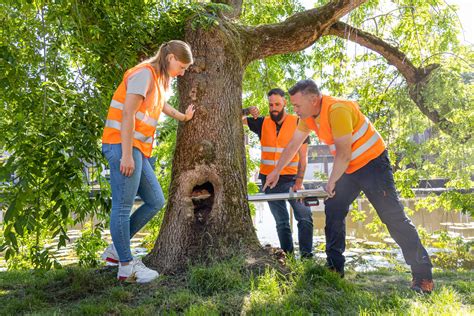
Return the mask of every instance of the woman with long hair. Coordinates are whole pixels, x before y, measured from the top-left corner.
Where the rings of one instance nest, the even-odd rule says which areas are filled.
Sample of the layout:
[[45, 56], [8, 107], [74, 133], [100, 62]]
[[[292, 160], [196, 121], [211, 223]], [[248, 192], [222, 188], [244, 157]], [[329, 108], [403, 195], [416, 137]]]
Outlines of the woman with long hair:
[[[107, 262], [119, 265], [117, 279], [125, 281], [143, 283], [149, 282], [159, 276], [157, 272], [148, 268], [138, 258], [133, 258], [130, 248], [130, 240], [163, 206], [165, 202], [162, 190], [154, 172], [150, 159], [157, 124], [161, 112], [178, 120], [185, 122], [191, 120], [194, 114], [194, 106], [190, 104], [184, 114], [176, 110], [165, 102], [165, 93], [169, 88], [171, 78], [181, 76], [193, 62], [191, 49], [187, 43], [176, 40], [172, 40], [161, 45], [155, 56], [139, 64], [125, 72], [123, 79], [113, 96], [109, 109], [102, 139], [102, 152], [108, 161], [110, 169], [110, 180], [112, 191], [112, 208], [110, 220], [110, 229], [113, 243], [107, 247], [102, 256]], [[137, 193], [144, 203], [130, 216]]]

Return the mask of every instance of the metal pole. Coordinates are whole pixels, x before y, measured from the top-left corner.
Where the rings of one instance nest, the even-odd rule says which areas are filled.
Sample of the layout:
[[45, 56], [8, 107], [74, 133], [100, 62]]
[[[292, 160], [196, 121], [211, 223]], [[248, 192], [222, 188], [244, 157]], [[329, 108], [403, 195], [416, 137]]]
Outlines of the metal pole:
[[290, 229], [293, 234], [293, 214], [294, 212], [292, 207], [290, 203]]

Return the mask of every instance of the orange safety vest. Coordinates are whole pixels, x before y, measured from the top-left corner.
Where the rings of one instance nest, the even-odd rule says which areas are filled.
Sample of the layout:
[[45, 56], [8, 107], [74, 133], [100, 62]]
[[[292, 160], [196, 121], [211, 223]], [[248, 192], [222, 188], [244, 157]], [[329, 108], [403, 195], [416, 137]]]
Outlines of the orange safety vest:
[[[298, 121], [298, 117], [288, 114], [285, 119], [277, 136], [276, 128], [276, 124], [269, 116], [265, 117], [262, 128], [261, 141], [261, 156], [260, 173], [266, 175], [270, 174], [274, 169], [277, 164], [281, 154], [290, 141], [297, 127]], [[296, 175], [299, 159], [298, 152], [292, 159], [288, 165], [282, 169], [280, 175]]]
[[323, 94], [320, 115], [320, 125], [317, 125], [313, 117], [305, 118], [305, 122], [309, 128], [315, 131], [321, 141], [329, 146], [330, 152], [334, 157], [336, 154], [336, 149], [333, 138], [329, 121], [329, 114], [331, 106], [337, 103], [351, 106], [353, 110], [358, 114], [359, 121], [352, 133], [352, 144], [351, 149], [352, 153], [351, 160], [345, 172], [349, 174], [358, 170], [377, 157], [385, 150], [386, 146], [382, 138], [367, 117], [362, 114], [357, 103], [353, 101], [345, 100], [324, 95]]
[[123, 79], [113, 96], [109, 109], [102, 138], [102, 143], [113, 144], [121, 143], [121, 131], [122, 113], [126, 96], [128, 77], [141, 68], [147, 68], [151, 71], [153, 79], [152, 84], [152, 88], [138, 109], [135, 115], [135, 126], [132, 141], [132, 145], [141, 151], [147, 157], [151, 156], [154, 137], [158, 120], [164, 104], [163, 91], [158, 83], [158, 77], [153, 67], [149, 64], [141, 64], [132, 68], [125, 72]]

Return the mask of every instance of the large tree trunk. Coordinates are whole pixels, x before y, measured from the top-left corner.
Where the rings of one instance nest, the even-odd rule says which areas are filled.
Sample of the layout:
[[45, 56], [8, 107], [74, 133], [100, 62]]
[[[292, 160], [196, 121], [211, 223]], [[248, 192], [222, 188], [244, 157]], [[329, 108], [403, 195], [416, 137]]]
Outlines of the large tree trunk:
[[[200, 29], [193, 30], [189, 27], [186, 32], [186, 40], [192, 47], [195, 63], [190, 69], [178, 82], [180, 107], [183, 111], [191, 102], [198, 108], [192, 121], [179, 124], [172, 171], [173, 177], [170, 187], [168, 204], [160, 233], [153, 250], [146, 259], [146, 263], [164, 273], [172, 273], [183, 269], [189, 261], [200, 260], [215, 257], [221, 258], [240, 253], [253, 255], [261, 249], [252, 223], [246, 195], [247, 187], [245, 158], [244, 135], [241, 119], [242, 79], [244, 67], [240, 53], [238, 38], [224, 22], [208, 31]], [[204, 196], [207, 191], [211, 195], [207, 198], [193, 200], [192, 196]]]

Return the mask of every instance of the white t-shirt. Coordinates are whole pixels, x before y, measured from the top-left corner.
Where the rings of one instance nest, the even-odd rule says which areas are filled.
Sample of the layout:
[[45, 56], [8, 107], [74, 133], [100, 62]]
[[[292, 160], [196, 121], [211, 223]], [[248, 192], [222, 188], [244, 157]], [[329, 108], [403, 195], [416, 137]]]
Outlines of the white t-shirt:
[[139, 69], [133, 73], [128, 77], [127, 84], [127, 94], [136, 94], [141, 95], [145, 98], [150, 91], [153, 78], [150, 69], [144, 67]]

